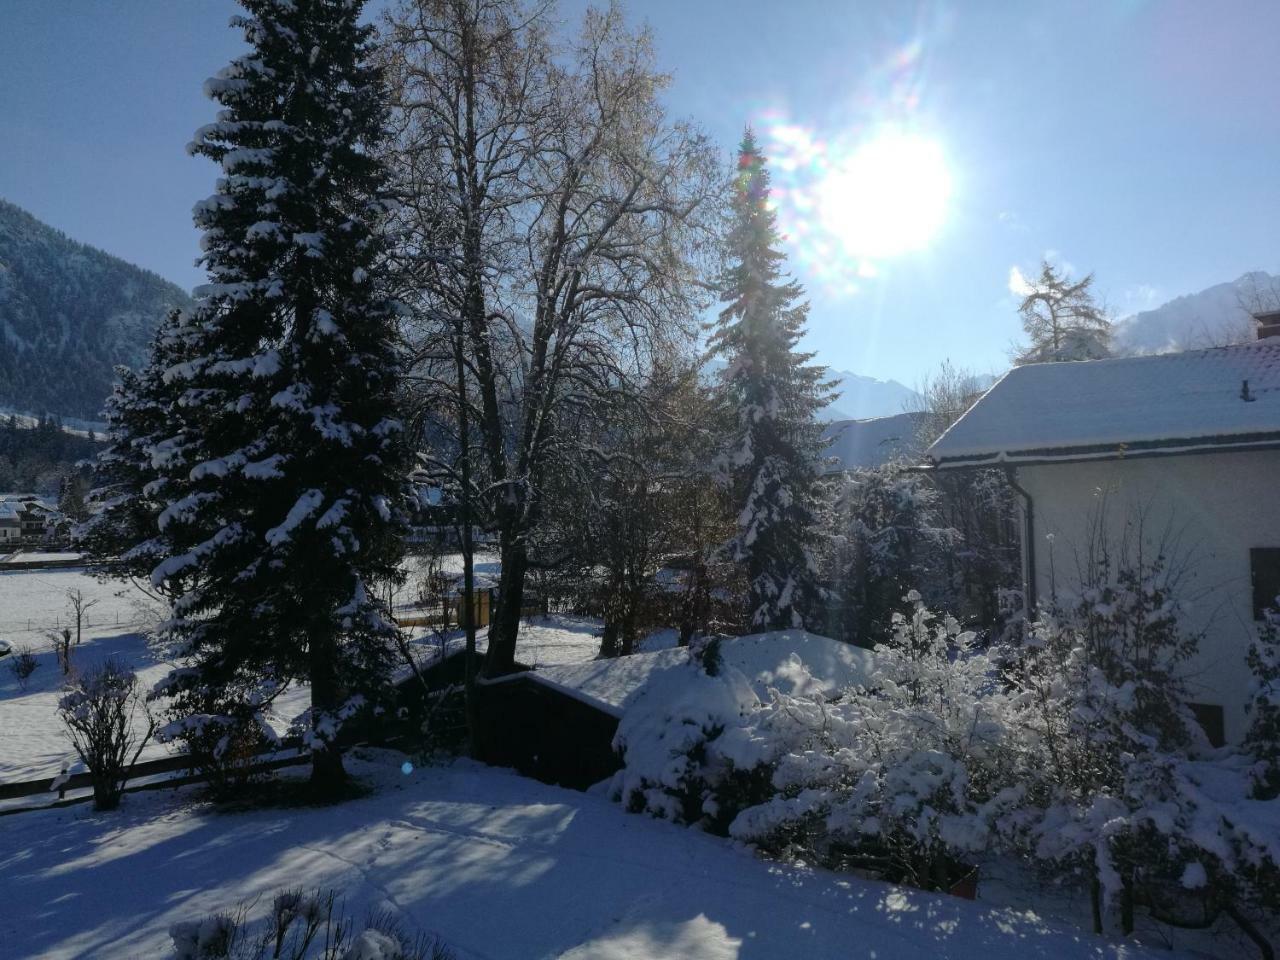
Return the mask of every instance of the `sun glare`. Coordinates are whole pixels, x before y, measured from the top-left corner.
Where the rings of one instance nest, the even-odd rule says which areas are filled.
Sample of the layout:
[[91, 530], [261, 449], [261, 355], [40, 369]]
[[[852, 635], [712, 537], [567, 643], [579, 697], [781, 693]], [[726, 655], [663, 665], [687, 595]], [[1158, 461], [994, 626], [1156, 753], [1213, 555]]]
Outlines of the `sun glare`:
[[936, 141], [901, 131], [887, 129], [853, 149], [844, 163], [836, 162], [816, 186], [816, 209], [825, 229], [836, 239], [850, 256], [880, 260], [926, 248], [943, 225], [951, 192], [951, 178], [943, 151]]

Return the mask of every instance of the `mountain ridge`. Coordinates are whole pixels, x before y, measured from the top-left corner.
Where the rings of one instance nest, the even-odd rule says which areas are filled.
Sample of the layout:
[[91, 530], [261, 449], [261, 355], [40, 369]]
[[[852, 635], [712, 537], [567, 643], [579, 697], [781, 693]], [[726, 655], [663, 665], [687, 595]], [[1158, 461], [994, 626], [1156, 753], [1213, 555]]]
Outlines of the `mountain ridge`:
[[99, 249], [73, 239], [14, 204], [0, 198], [0, 405], [37, 414], [46, 412], [95, 421], [115, 379], [114, 367], [121, 364], [137, 368], [143, 363], [153, 331], [167, 310], [192, 304], [183, 290], [156, 274]]

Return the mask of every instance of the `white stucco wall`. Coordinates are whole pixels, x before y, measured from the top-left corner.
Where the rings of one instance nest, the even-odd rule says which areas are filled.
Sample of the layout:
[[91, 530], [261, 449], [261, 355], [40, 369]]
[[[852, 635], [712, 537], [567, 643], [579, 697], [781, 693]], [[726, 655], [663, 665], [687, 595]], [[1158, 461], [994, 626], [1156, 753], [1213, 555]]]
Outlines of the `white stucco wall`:
[[1167, 531], [1176, 538], [1177, 554], [1192, 561], [1182, 598], [1191, 606], [1186, 616], [1188, 629], [1205, 629], [1206, 635], [1189, 679], [1193, 700], [1223, 706], [1226, 740], [1237, 741], [1247, 728], [1243, 707], [1251, 679], [1244, 657], [1254, 629], [1249, 550], [1254, 547], [1280, 547], [1280, 451], [1254, 451], [1023, 466], [1017, 469], [1018, 481], [1034, 499], [1036, 568], [1039, 598], [1050, 597], [1052, 568], [1060, 590], [1076, 584], [1076, 555], [1088, 542], [1091, 522], [1105, 498], [1108, 530], [1118, 538], [1126, 518], [1144, 509], [1147, 541], [1158, 541]]

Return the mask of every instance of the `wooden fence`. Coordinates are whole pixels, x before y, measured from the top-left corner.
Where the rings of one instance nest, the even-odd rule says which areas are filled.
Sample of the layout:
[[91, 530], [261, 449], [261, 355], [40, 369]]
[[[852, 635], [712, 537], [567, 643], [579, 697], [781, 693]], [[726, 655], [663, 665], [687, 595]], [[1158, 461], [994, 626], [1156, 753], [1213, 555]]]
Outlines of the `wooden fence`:
[[[445, 595], [439, 605], [409, 612], [396, 618], [398, 624], [403, 627], [422, 626], [434, 626], [457, 627], [462, 625], [467, 606], [466, 597], [460, 592], [452, 596]], [[472, 617], [477, 628], [489, 626], [493, 591], [489, 590], [474, 591], [471, 600]]]
[[[460, 593], [444, 597], [440, 605], [407, 611], [396, 617], [396, 621], [401, 627], [430, 626], [462, 627], [467, 599]], [[472, 596], [472, 614], [477, 628], [489, 627], [491, 620], [491, 610], [494, 604], [494, 590], [478, 590]], [[528, 597], [522, 605], [520, 614], [522, 618], [547, 615], [548, 610], [546, 598]]]
[[[196, 773], [144, 783], [138, 781], [170, 773], [191, 769], [191, 761], [186, 755], [171, 755], [137, 763], [131, 768], [125, 792], [177, 787], [202, 782], [206, 778]], [[58, 799], [36, 806], [22, 806], [0, 809], [0, 816], [91, 801], [92, 794], [69, 798], [63, 796], [66, 792], [89, 789], [92, 785], [91, 775], [86, 771], [68, 776], [58, 789]], [[0, 784], [0, 801], [35, 796], [46, 796], [54, 792], [54, 784], [59, 777], [46, 777], [41, 779]], [[259, 760], [247, 768], [247, 772], [258, 773], [311, 762], [309, 753], [299, 752], [284, 756], [261, 754]]]

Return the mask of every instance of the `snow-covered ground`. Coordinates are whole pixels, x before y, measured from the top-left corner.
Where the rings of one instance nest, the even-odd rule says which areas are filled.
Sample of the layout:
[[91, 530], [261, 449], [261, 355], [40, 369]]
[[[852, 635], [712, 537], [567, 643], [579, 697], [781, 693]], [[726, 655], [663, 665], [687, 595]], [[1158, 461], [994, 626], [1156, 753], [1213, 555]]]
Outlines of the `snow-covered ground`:
[[36, 561], [47, 562], [51, 561], [62, 562], [75, 561], [81, 558], [81, 553], [66, 551], [43, 551], [22, 549], [0, 559], [4, 559], [21, 562], [29, 562]]
[[[11, 658], [0, 659], [0, 782], [54, 775], [72, 755], [55, 711], [63, 679], [50, 644], [50, 636], [73, 624], [67, 592], [79, 589], [92, 605], [86, 609], [82, 631], [83, 643], [72, 648], [72, 662], [85, 667], [115, 655], [132, 666], [146, 685], [158, 680], [169, 668], [148, 649], [142, 632], [155, 623], [158, 612], [147, 596], [127, 582], [101, 582], [81, 569], [0, 572], [0, 636], [16, 648], [30, 647], [39, 664], [23, 690], [7, 665]], [[160, 755], [164, 749], [155, 744], [145, 756]]]
[[218, 813], [188, 790], [129, 795], [121, 812], [95, 815], [86, 806], [0, 818], [0, 876], [5, 879], [0, 924], [0, 953], [10, 959], [167, 957], [169, 925], [259, 897], [259, 910], [280, 887], [323, 886], [340, 890], [349, 912], [361, 918], [369, 908], [390, 910], [415, 931], [435, 933], [453, 945], [461, 960], [565, 957], [574, 960], [777, 960], [790, 957], [892, 960], [923, 957], [992, 960], [1174, 957], [1105, 941], [1016, 911], [810, 870], [772, 865], [723, 840], [622, 811], [597, 795], [575, 793], [465, 762], [401, 774], [399, 754], [369, 753], [348, 766], [376, 786], [372, 795], [337, 806]]
[[[85, 667], [115, 655], [134, 668], [147, 689], [167, 673], [172, 664], [146, 642], [145, 633], [157, 622], [160, 612], [154, 602], [130, 582], [100, 581], [81, 569], [0, 572], [0, 637], [19, 649], [28, 645], [40, 663], [24, 690], [7, 667], [8, 658], [0, 658], [0, 783], [54, 776], [73, 756], [56, 712], [63, 679], [50, 645], [50, 636], [68, 625], [68, 591], [78, 589], [95, 604], [86, 611], [82, 645], [73, 648], [73, 662]], [[522, 626], [518, 649], [519, 660], [531, 666], [578, 664], [594, 659], [599, 650], [599, 622], [577, 618], [556, 616], [531, 620]], [[307, 705], [308, 689], [294, 686], [276, 701], [271, 725], [282, 732]], [[430, 659], [436, 641], [429, 629], [414, 629], [411, 643], [424, 659]], [[142, 755], [144, 759], [165, 755], [167, 747], [153, 742]], [[451, 647], [462, 647], [461, 635], [454, 631], [448, 641]], [[487, 644], [483, 630], [477, 640], [482, 651]]]

